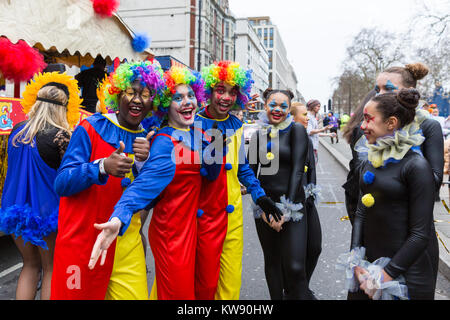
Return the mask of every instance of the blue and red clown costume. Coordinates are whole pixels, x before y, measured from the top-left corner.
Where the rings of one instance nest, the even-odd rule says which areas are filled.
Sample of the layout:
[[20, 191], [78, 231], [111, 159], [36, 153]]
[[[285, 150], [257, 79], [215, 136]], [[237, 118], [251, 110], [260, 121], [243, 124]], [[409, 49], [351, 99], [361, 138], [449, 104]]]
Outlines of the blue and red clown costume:
[[139, 175], [125, 192], [115, 207], [111, 219], [117, 217], [123, 224], [119, 234], [125, 234], [133, 214], [144, 208], [154, 208], [149, 228], [148, 235], [151, 248], [155, 261], [155, 279], [150, 299], [167, 300], [196, 300], [194, 288], [196, 239], [197, 235], [196, 230], [199, 200], [201, 193], [201, 187], [202, 175], [214, 176], [213, 166], [203, 166], [202, 161], [202, 152], [204, 140], [200, 132], [189, 129], [178, 129], [168, 125], [167, 116], [176, 86], [182, 84], [186, 84], [192, 88], [199, 104], [204, 100], [204, 83], [199, 73], [192, 72], [185, 68], [172, 67], [165, 75], [166, 87], [165, 98], [159, 109], [160, 120], [162, 127], [154, 136], [151, 143], [150, 158], [143, 167]]
[[[11, 234], [16, 237], [22, 237], [25, 243], [29, 242], [45, 249], [49, 249], [44, 238], [57, 231], [59, 204], [59, 197], [52, 188], [57, 172], [46, 164], [39, 153], [35, 137], [32, 144], [24, 144], [20, 143], [15, 146], [12, 141], [25, 125], [25, 123], [13, 131], [8, 140], [8, 167], [2, 197], [0, 213], [0, 230], [6, 234]], [[76, 80], [65, 74], [54, 72], [50, 73], [36, 74], [26, 87], [23, 93], [22, 107], [25, 114], [29, 114], [35, 106], [38, 93], [43, 87], [52, 83], [62, 84], [66, 86], [69, 94], [66, 114], [69, 125], [72, 129], [79, 118], [79, 108], [82, 101], [79, 97], [79, 89]]]
[[[137, 138], [145, 138], [147, 134], [142, 126], [137, 130], [131, 130], [121, 126], [115, 113], [103, 114], [97, 113], [81, 122], [74, 132], [55, 180], [55, 190], [61, 196], [58, 229], [54, 257], [54, 267], [52, 280], [51, 299], [58, 300], [78, 299], [87, 300], [122, 300], [148, 299], [148, 293], [144, 250], [140, 234], [141, 222], [138, 214], [131, 220], [128, 232], [114, 242], [104, 264], [92, 270], [88, 268], [91, 250], [99, 232], [93, 224], [106, 221], [114, 210], [114, 206], [120, 198], [137, 173], [136, 161], [131, 172], [125, 179], [100, 174], [100, 160], [108, 157], [120, 147], [120, 140], [125, 144], [124, 154], [134, 160], [133, 143]], [[153, 107], [158, 105], [164, 89], [163, 72], [159, 65], [147, 61], [145, 62], [127, 63], [120, 65], [103, 86], [104, 102], [108, 109], [116, 111], [119, 106], [119, 94], [128, 88], [136, 80], [140, 80], [142, 85], [147, 87], [153, 94]]]
[[[230, 114], [224, 119], [214, 119], [210, 116], [207, 105], [205, 110], [196, 115], [195, 126], [205, 132], [216, 128], [225, 134], [230, 142], [227, 147], [227, 152], [224, 152], [219, 175], [215, 181], [202, 180], [202, 189], [199, 207], [203, 214], [197, 219], [197, 239], [195, 285], [197, 299], [204, 300], [238, 300], [240, 292], [242, 267], [243, 243], [243, 212], [240, 182], [246, 187], [254, 202], [265, 194], [249, 166], [245, 153], [245, 147], [242, 122], [236, 117]], [[246, 71], [237, 63], [228, 61], [223, 61], [203, 68], [202, 75], [206, 83], [207, 100], [211, 98], [214, 87], [222, 81], [239, 88], [236, 104], [243, 109], [250, 98], [251, 87], [253, 83], [250, 70]]]

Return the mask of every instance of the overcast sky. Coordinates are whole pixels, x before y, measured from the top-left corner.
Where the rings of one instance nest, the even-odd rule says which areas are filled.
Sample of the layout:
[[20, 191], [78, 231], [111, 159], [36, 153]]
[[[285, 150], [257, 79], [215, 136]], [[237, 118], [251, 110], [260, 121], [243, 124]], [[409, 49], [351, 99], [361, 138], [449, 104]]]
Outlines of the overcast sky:
[[229, 0], [230, 8], [236, 17], [262, 16], [270, 16], [273, 23], [277, 25], [279, 29], [288, 53], [288, 58], [294, 68], [299, 82], [298, 88], [306, 100], [319, 99], [324, 105], [332, 94], [332, 78], [340, 75], [342, 62], [345, 57], [346, 47], [350, 45], [354, 36], [364, 27], [371, 27], [378, 26], [386, 31], [402, 32], [407, 30], [411, 18], [416, 14], [418, 7], [417, 0], [315, 0], [311, 1], [301, 0]]

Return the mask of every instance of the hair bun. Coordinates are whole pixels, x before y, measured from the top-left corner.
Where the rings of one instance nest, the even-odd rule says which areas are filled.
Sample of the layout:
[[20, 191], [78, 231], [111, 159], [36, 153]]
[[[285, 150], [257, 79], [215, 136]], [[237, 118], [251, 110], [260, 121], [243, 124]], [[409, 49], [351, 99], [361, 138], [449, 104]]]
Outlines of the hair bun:
[[405, 69], [409, 71], [412, 75], [415, 80], [420, 80], [424, 78], [428, 75], [429, 71], [428, 67], [423, 64], [419, 62], [417, 63], [411, 64], [407, 64], [405, 67]]
[[421, 97], [419, 92], [415, 89], [401, 89], [397, 94], [397, 99], [402, 106], [408, 109], [416, 109], [419, 103], [420, 97]]
[[268, 88], [264, 91], [263, 96], [264, 100], [267, 100], [270, 95], [270, 94], [273, 90], [272, 88]]

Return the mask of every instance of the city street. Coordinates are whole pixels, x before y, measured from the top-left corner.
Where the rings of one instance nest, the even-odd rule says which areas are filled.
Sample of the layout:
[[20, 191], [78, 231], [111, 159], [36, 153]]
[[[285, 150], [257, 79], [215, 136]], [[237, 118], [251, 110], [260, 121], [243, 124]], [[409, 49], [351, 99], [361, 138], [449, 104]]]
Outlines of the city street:
[[[341, 271], [335, 270], [335, 263], [338, 255], [347, 251], [350, 243], [351, 227], [348, 221], [341, 221], [341, 217], [347, 216], [344, 201], [344, 196], [341, 186], [345, 180], [346, 175], [344, 170], [325, 149], [321, 146], [319, 151], [318, 182], [322, 189], [322, 195], [318, 208], [322, 229], [322, 252], [315, 272], [311, 281], [311, 287], [319, 300], [346, 300], [346, 293], [344, 286], [344, 275]], [[251, 199], [247, 194], [244, 198], [244, 246], [243, 269], [241, 300], [266, 300], [270, 299], [265, 279], [263, 257], [261, 247], [256, 232], [255, 225], [250, 207]], [[14, 299], [16, 285], [21, 266], [20, 256], [10, 237], [1, 237], [0, 242], [0, 286], [0, 299]], [[450, 300], [450, 281], [439, 274], [436, 293], [436, 300]], [[154, 274], [153, 260], [149, 247], [147, 251], [149, 290], [153, 282]], [[144, 229], [148, 229], [149, 218]]]

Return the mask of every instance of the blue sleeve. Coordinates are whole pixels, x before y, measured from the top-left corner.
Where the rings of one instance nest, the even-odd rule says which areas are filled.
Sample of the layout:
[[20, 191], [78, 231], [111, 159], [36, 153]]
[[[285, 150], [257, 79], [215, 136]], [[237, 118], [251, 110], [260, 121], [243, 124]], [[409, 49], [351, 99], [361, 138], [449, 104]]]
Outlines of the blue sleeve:
[[95, 184], [100, 185], [105, 185], [109, 177], [100, 175], [98, 163], [90, 162], [92, 146], [90, 138], [84, 127], [78, 126], [75, 130], [72, 136], [67, 149], [60, 165], [54, 185], [55, 191], [60, 197], [68, 197], [87, 189]]
[[[202, 136], [202, 167], [200, 172], [202, 176], [211, 181], [213, 181], [217, 179], [222, 169], [222, 163], [215, 161], [216, 149], [214, 146], [214, 144], [207, 139], [203, 133]], [[226, 146], [224, 146], [223, 154], [226, 154]]]
[[253, 171], [250, 167], [248, 160], [245, 154], [245, 144], [244, 137], [242, 134], [242, 139], [239, 154], [239, 161], [238, 178], [241, 183], [247, 188], [247, 190], [251, 195], [254, 202], [256, 203], [259, 198], [266, 195], [260, 184], [259, 180], [257, 180]]
[[168, 138], [164, 136], [157, 136], [153, 142], [150, 151], [150, 159], [145, 163], [138, 176], [123, 193], [119, 201], [116, 205], [110, 219], [117, 217], [123, 224], [119, 235], [123, 235], [126, 231], [131, 221], [133, 214], [144, 209], [158, 197], [161, 193], [171, 182], [175, 174], [176, 168], [175, 162], [172, 158], [172, 152], [174, 148], [172, 141]]

